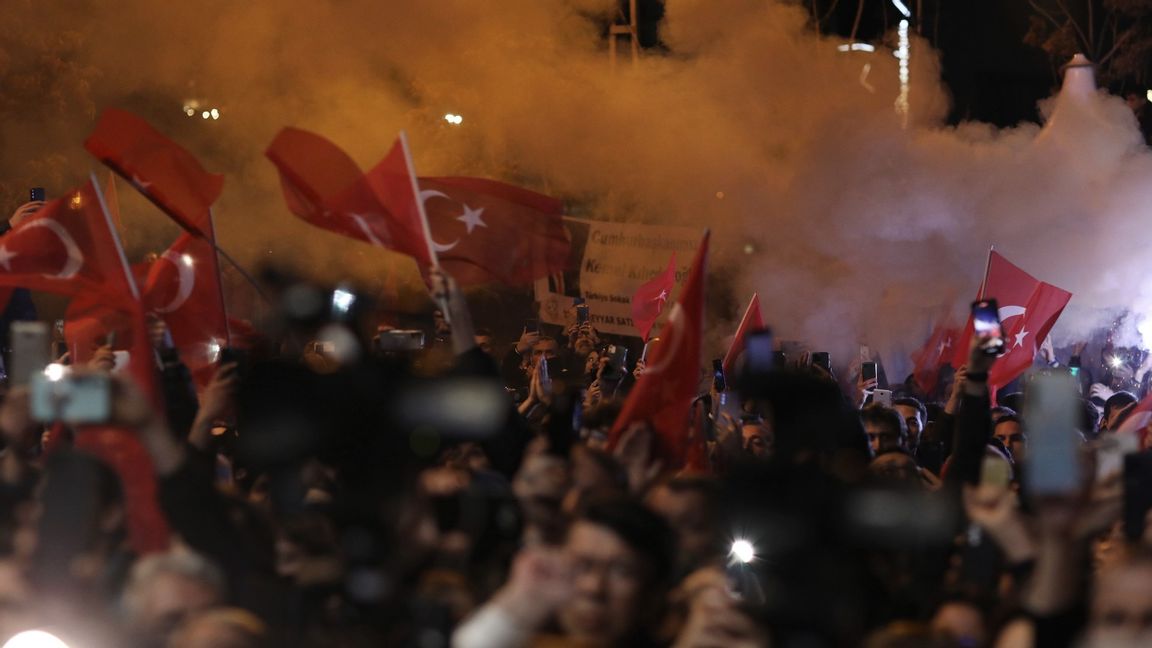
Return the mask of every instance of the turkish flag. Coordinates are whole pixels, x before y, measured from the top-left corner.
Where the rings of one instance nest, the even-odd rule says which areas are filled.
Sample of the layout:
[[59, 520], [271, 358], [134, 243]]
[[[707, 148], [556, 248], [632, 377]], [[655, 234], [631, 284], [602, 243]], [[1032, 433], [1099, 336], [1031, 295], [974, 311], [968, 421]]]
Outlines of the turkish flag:
[[562, 221], [563, 205], [561, 201], [523, 188], [492, 180], [466, 177], [420, 177], [418, 182], [435, 248], [442, 266], [462, 285], [475, 285], [496, 282], [511, 286], [528, 284], [538, 279], [567, 269], [571, 242]]
[[630, 425], [637, 422], [649, 423], [655, 433], [654, 456], [663, 460], [665, 468], [676, 470], [686, 466], [702, 470], [704, 466], [705, 441], [698, 431], [693, 433], [689, 420], [691, 405], [699, 385], [704, 312], [704, 285], [708, 252], [709, 235], [705, 233], [678, 301], [674, 306], [661, 336], [661, 343], [650, 350], [645, 370], [626, 399], [609, 435], [609, 447], [614, 448]]
[[746, 336], [749, 331], [764, 328], [758, 293], [754, 293], [739, 324], [731, 345], [723, 360], [723, 368], [725, 375], [731, 375], [736, 361], [744, 349]]
[[[997, 299], [1005, 342], [1005, 354], [999, 358], [990, 371], [989, 384], [992, 389], [1008, 384], [1032, 365], [1039, 345], [1046, 337], [1072, 296], [1069, 292], [1039, 280], [1013, 264], [994, 250], [990, 256], [987, 275], [979, 299]], [[952, 364], [957, 367], [967, 363], [968, 348], [966, 344], [958, 345]], [[965, 343], [970, 339], [974, 329], [970, 316], [962, 339]]]
[[102, 114], [95, 129], [84, 143], [85, 148], [103, 163], [123, 177], [183, 228], [199, 236], [206, 236], [209, 230], [209, 210], [221, 193], [224, 179], [222, 175], [208, 173], [194, 156], [135, 115], [119, 109], [107, 109]]
[[661, 314], [675, 284], [676, 257], [674, 251], [665, 270], [638, 287], [632, 298], [631, 307], [633, 325], [638, 329], [641, 339], [647, 342], [651, 331], [656, 321]]
[[148, 266], [146, 278], [141, 289], [143, 303], [146, 310], [161, 318], [168, 327], [181, 358], [201, 386], [205, 385], [215, 370], [220, 350], [230, 344], [227, 316], [225, 312], [215, 249], [209, 241], [184, 233], [162, 254]]
[[940, 322], [935, 325], [931, 334], [922, 348], [911, 356], [914, 363], [913, 375], [915, 382], [922, 392], [927, 395], [932, 394], [938, 385], [940, 369], [952, 360], [954, 347], [958, 345], [961, 329], [945, 322]]
[[118, 303], [134, 301], [134, 288], [125, 273], [119, 244], [102, 211], [94, 185], [90, 182], [52, 201], [18, 224], [0, 240], [0, 285], [22, 287], [67, 295], [92, 292]]

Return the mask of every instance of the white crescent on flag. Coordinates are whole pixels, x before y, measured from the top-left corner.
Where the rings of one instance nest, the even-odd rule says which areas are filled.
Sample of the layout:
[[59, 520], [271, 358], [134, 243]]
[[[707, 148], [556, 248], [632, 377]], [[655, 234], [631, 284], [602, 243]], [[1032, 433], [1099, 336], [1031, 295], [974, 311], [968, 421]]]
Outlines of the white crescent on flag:
[[1027, 308], [1015, 305], [1010, 305], [999, 308], [998, 313], [999, 318], [1002, 322], [1013, 317], [1024, 315]]
[[[439, 197], [451, 200], [449, 196], [441, 191], [433, 190], [423, 190], [419, 192], [419, 200], [426, 206], [427, 202], [430, 198]], [[434, 250], [438, 253], [449, 251], [453, 249], [459, 244], [460, 240], [458, 239], [449, 244], [441, 244], [433, 239], [430, 242]]]
[[671, 310], [662, 335], [667, 335], [667, 339], [661, 339], [660, 344], [667, 345], [668, 352], [662, 355], [660, 364], [645, 364], [644, 375], [650, 374], [661, 373], [667, 369], [672, 360], [674, 350], [679, 343], [682, 333], [682, 327], [675, 325], [684, 315], [680, 304], [676, 303]]
[[176, 294], [170, 303], [165, 306], [155, 308], [158, 313], [170, 313], [178, 309], [188, 300], [192, 293], [195, 285], [195, 276], [192, 259], [186, 255], [180, 255], [170, 249], [160, 257], [157, 262], [166, 260], [176, 268], [178, 275], [178, 285]]
[[38, 227], [44, 228], [54, 233], [61, 242], [68, 256], [67, 260], [60, 272], [54, 275], [45, 273], [44, 277], [59, 279], [70, 279], [77, 275], [83, 266], [84, 257], [79, 247], [71, 235], [63, 225], [52, 219], [46, 218], [26, 224], [27, 229]]

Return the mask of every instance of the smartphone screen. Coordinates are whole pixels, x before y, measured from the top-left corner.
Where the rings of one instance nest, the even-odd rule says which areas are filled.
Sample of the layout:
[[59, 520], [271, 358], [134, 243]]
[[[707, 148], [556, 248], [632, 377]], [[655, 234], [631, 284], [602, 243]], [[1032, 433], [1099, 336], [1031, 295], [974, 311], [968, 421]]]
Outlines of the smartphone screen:
[[765, 373], [771, 371], [775, 364], [775, 355], [772, 332], [768, 328], [748, 333], [745, 339], [745, 367], [747, 373]]
[[577, 322], [578, 325], [583, 325], [589, 323], [589, 308], [587, 304], [579, 304], [576, 306]]
[[539, 332], [539, 323], [538, 319], [532, 318], [525, 321], [524, 331], [530, 333]]
[[1028, 413], [1025, 423], [1025, 430], [1029, 443], [1027, 458], [1027, 470], [1023, 471], [1028, 493], [1035, 496], [1056, 495], [1071, 495], [1079, 492], [1081, 482], [1080, 437], [1078, 430], [1080, 400], [1074, 380], [1067, 373], [1046, 373], [1037, 375], [1027, 388], [1025, 409]]
[[978, 338], [981, 350], [987, 355], [1000, 355], [1004, 350], [1004, 339], [1002, 327], [998, 313], [998, 302], [994, 299], [975, 301], [971, 308], [975, 336]]
[[831, 371], [830, 362], [830, 354], [827, 352], [814, 352], [812, 355], [812, 364], [820, 367], [827, 371]]
[[44, 187], [33, 187], [30, 191], [30, 201], [46, 201], [46, 193]]
[[721, 358], [714, 359], [712, 364], [713, 370], [713, 387], [716, 392], [722, 392], [726, 390], [726, 382], [723, 367], [723, 363]]
[[867, 381], [872, 380], [877, 378], [877, 363], [868, 361], [861, 364], [861, 376], [862, 380]]

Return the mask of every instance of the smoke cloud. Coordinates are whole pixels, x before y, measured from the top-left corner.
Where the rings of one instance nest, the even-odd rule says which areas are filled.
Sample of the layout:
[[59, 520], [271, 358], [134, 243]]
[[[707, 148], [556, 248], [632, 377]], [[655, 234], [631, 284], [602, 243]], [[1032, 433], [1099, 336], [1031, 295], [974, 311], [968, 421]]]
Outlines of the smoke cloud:
[[[137, 112], [191, 148], [209, 168], [229, 175], [217, 215], [221, 243], [249, 265], [270, 259], [292, 264], [320, 280], [353, 279], [392, 294], [419, 290], [411, 262], [297, 223], [284, 209], [273, 169], [261, 155], [278, 129], [289, 124], [322, 133], [346, 149], [365, 169], [381, 157], [399, 130], [408, 130], [420, 174], [484, 175], [517, 182], [568, 199], [596, 218], [712, 227], [714, 276], [726, 279], [732, 299], [716, 301], [712, 315], [717, 344], [751, 290], [760, 291], [767, 318], [784, 338], [801, 339], [845, 357], [861, 342], [886, 351], [885, 360], [897, 366], [922, 342], [936, 317], [964, 306], [978, 288], [989, 244], [1036, 276], [1076, 293], [1071, 307], [1054, 332], [1059, 342], [1081, 336], [1123, 308], [1152, 309], [1152, 284], [1144, 268], [1145, 229], [1152, 203], [1152, 162], [1131, 112], [1119, 98], [1092, 94], [1064, 104], [1046, 133], [1032, 123], [1001, 131], [980, 123], [944, 126], [948, 101], [934, 51], [912, 37], [909, 125], [904, 129], [893, 105], [899, 90], [894, 37], [870, 52], [839, 52], [840, 41], [815, 35], [803, 10], [792, 2], [752, 0], [668, 0], [662, 34], [672, 53], [646, 56], [633, 68], [625, 52], [613, 74], [595, 15], [611, 15], [611, 0], [441, 0], [437, 2], [300, 0], [166, 2], [85, 0], [50, 9], [31, 0], [5, 0], [0, 18], [14, 36], [0, 44], [0, 77], [8, 93], [0, 103], [0, 190], [11, 205], [34, 182], [58, 191], [78, 183], [93, 165], [79, 145], [102, 107], [117, 105]], [[176, 230], [124, 190], [128, 241], [135, 254], [164, 247]], [[191, 99], [221, 110], [219, 121], [186, 116], [181, 108]], [[464, 117], [458, 126], [444, 121], [446, 112]]]

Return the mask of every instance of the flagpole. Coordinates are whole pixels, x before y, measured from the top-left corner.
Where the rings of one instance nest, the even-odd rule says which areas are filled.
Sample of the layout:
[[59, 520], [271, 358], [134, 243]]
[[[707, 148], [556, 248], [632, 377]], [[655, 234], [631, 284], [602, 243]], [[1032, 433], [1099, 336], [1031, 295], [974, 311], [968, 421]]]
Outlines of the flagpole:
[[114, 225], [103, 195], [94, 172], [90, 172], [90, 180], [103, 214], [107, 227], [116, 246], [117, 252], [122, 264], [122, 268], [128, 285], [135, 300], [140, 303], [140, 293], [128, 263], [124, 249], [118, 233]]
[[[401, 130], [399, 136], [405, 160], [406, 167], [423, 232], [433, 269], [441, 270], [440, 262], [434, 245], [425, 207], [420, 191], [414, 165], [405, 131]], [[444, 321], [450, 326], [451, 320], [447, 295], [442, 295], [434, 298], [439, 304]]]
[[[228, 321], [226, 302], [224, 296], [224, 286], [220, 269], [219, 256], [217, 253], [215, 268], [219, 291], [218, 289], [221, 312], [225, 319], [224, 323], [225, 341], [227, 348], [232, 346], [230, 327]], [[214, 213], [211, 207], [209, 207], [208, 214], [208, 219], [209, 235], [214, 245], [216, 239], [216, 233], [214, 223]]]
[[979, 299], [986, 299], [985, 291], [989, 273], [990, 271], [990, 266], [994, 249], [994, 245], [990, 245], [987, 257], [986, 267], [984, 277], [982, 281], [979, 293]]

